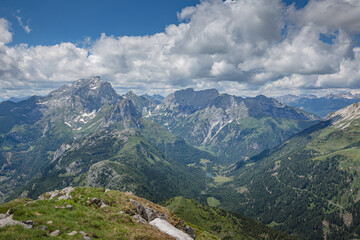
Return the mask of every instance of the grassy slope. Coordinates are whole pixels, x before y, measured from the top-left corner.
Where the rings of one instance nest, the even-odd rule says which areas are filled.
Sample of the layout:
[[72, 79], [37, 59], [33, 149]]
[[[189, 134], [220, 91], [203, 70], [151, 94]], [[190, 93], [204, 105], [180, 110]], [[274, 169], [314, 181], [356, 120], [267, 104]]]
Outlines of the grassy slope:
[[[71, 149], [60, 159], [54, 162], [49, 168], [45, 169], [42, 176], [30, 183], [23, 189], [21, 189], [18, 195], [25, 191], [29, 191], [29, 197], [34, 198], [41, 194], [41, 191], [49, 191], [55, 189], [63, 188], [67, 186], [88, 186], [88, 181], [89, 171], [102, 163], [102, 167], [97, 175], [96, 180], [91, 186], [96, 186], [107, 187], [124, 191], [132, 191], [138, 195], [154, 201], [161, 201], [180, 194], [189, 197], [196, 197], [205, 186], [205, 176], [204, 172], [198, 169], [191, 168], [171, 160], [166, 159], [163, 155], [152, 143], [137, 132], [134, 133], [114, 131], [110, 133], [99, 132], [88, 136], [84, 139], [79, 139], [75, 145], [78, 146]], [[66, 169], [73, 165], [76, 168], [71, 172], [67, 172]]]
[[214, 188], [207, 193], [220, 200], [223, 206], [234, 211], [243, 212], [247, 215], [257, 217], [262, 222], [295, 234], [305, 239], [322, 239], [326, 234], [328, 239], [337, 239], [341, 236], [345, 238], [357, 238], [360, 231], [358, 224], [360, 220], [355, 210], [359, 208], [360, 184], [359, 172], [360, 160], [359, 156], [360, 150], [360, 127], [355, 125], [344, 129], [339, 129], [332, 126], [328, 127], [325, 122], [306, 130], [306, 131], [269, 152], [260, 155], [252, 159], [246, 164], [239, 164], [237, 169], [231, 175], [235, 180], [223, 184], [221, 188]]
[[175, 197], [163, 203], [161, 203], [178, 216], [190, 223], [195, 224], [206, 231], [218, 236], [222, 239], [295, 239], [295, 237], [290, 236], [273, 229], [239, 214], [235, 214], [227, 212], [219, 208], [206, 206], [194, 200], [188, 199], [181, 197]]
[[[149, 204], [148, 206], [160, 212], [165, 213], [168, 221], [174, 225], [178, 224], [181, 220], [176, 216], [165, 208], [133, 195], [116, 191], [110, 191], [105, 193], [103, 188], [78, 188], [71, 193], [72, 199], [64, 200], [49, 199], [33, 201], [29, 199], [18, 199], [2, 205], [0, 205], [0, 213], [5, 213], [9, 208], [14, 216], [14, 220], [33, 220], [35, 224], [33, 229], [25, 229], [19, 226], [10, 226], [6, 227], [0, 231], [0, 239], [47, 239], [50, 232], [58, 229], [63, 233], [56, 239], [83, 239], [79, 233], [73, 236], [66, 235], [73, 231], [84, 231], [90, 238], [107, 239], [172, 239], [167, 235], [162, 233], [155, 228], [148, 224], [137, 223], [131, 216], [126, 213], [129, 209], [135, 211], [134, 207], [129, 200], [131, 198], [140, 202], [144, 205]], [[109, 207], [101, 208], [89, 204], [89, 199], [95, 197], [109, 203]], [[198, 239], [216, 239], [216, 237], [200, 229], [195, 227], [195, 233]], [[72, 205], [74, 210], [54, 208], [56, 206], [65, 206]], [[42, 225], [48, 226], [48, 230], [35, 229]], [[53, 223], [49, 224], [50, 219]]]

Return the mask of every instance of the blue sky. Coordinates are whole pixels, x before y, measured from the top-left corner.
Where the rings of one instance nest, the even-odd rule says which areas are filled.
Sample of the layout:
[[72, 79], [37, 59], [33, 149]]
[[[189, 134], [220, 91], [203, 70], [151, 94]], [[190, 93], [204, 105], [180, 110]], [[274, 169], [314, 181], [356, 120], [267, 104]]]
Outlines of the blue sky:
[[255, 95], [260, 94], [271, 95], [311, 93], [320, 95], [330, 92], [342, 90], [354, 90], [360, 88], [360, 2], [356, 0], [295, 0], [154, 0], [122, 1], [110, 0], [105, 1], [85, 0], [70, 1], [40, 0], [2, 0], [0, 4], [0, 100], [10, 97], [37, 94], [43, 95], [55, 88], [78, 79], [98, 75], [108, 81], [121, 93], [132, 90], [138, 93], [157, 93], [165, 95], [175, 90], [191, 86], [196, 89], [215, 88], [221, 91], [241, 95]]
[[[26, 43], [30, 45], [52, 45], [61, 42], [80, 42], [89, 37], [93, 39], [99, 38], [102, 32], [108, 35], [125, 36], [151, 35], [159, 32], [163, 32], [167, 25], [179, 23], [176, 13], [185, 7], [198, 4], [199, 0], [105, 0], [101, 1], [97, 0], [63, 0], [59, 1], [51, 0], [37, 0], [33, 1], [25, 0], [2, 0], [0, 6], [0, 16], [9, 20], [14, 34], [11, 45], [15, 45], [21, 43]], [[19, 24], [16, 17], [21, 17], [23, 24], [28, 25], [31, 30], [29, 34], [25, 32]]]

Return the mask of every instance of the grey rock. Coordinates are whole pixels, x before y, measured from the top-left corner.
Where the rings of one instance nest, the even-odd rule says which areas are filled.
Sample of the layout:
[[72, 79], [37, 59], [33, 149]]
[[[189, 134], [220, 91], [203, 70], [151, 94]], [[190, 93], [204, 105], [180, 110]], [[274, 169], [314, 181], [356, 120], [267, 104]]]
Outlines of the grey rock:
[[146, 220], [149, 222], [153, 220], [158, 217], [159, 213], [157, 211], [147, 207], [145, 207], [145, 210], [147, 218]]
[[30, 224], [28, 225], [20, 221], [14, 220], [13, 219], [13, 215], [10, 215], [5, 218], [1, 219], [0, 220], [0, 228], [2, 228], [6, 226], [16, 225], [20, 225], [27, 229], [33, 228], [31, 227], [34, 226]]
[[51, 221], [47, 221], [47, 224], [53, 224], [53, 221], [49, 220]]
[[165, 214], [161, 213], [161, 214], [155, 210], [151, 208], [147, 207], [145, 207], [139, 202], [133, 199], [130, 199], [130, 200], [134, 205], [136, 207], [136, 211], [138, 215], [139, 215], [148, 222], [149, 222], [153, 220], [161, 215], [161, 218], [165, 220], [166, 219]]
[[166, 217], [167, 216], [163, 213], [159, 213], [158, 218], [165, 220], [167, 220]]
[[88, 236], [84, 236], [83, 239], [86, 240], [90, 240], [92, 239]]
[[70, 149], [71, 146], [68, 144], [63, 143], [60, 148], [56, 150], [53, 156], [53, 158], [52, 162], [59, 158], [64, 154], [66, 150]]
[[101, 200], [100, 208], [109, 207], [109, 205], [108, 205], [102, 201]]
[[27, 221], [23, 221], [21, 222], [29, 226], [33, 227], [34, 223], [32, 220], [25, 220]]
[[91, 201], [92, 204], [98, 205], [101, 201], [101, 199], [96, 198], [92, 198]]
[[134, 216], [135, 214], [132, 210], [128, 209], [127, 208], [126, 213], [130, 215], [130, 216]]
[[45, 231], [48, 230], [48, 227], [44, 225], [40, 225], [42, 226], [36, 227], [36, 229], [41, 229]]
[[160, 231], [165, 233], [179, 240], [192, 240], [194, 239], [187, 234], [171, 225], [170, 223], [165, 220], [158, 218], [157, 218], [155, 219], [148, 224], [150, 224], [155, 227], [159, 229]]
[[87, 235], [84, 231], [80, 231], [79, 233], [84, 236], [88, 236]]
[[190, 237], [195, 238], [196, 236], [194, 232], [194, 229], [192, 227], [185, 225], [184, 228], [184, 230]]
[[137, 214], [133, 216], [134, 220], [136, 220], [136, 222], [144, 223], [144, 224], [148, 222], [143, 218], [142, 217], [141, 215]]
[[60, 200], [67, 200], [73, 198], [70, 196], [64, 195], [62, 196], [61, 196], [57, 199]]
[[41, 200], [45, 199], [44, 195], [50, 195], [50, 199], [56, 199], [54, 198], [58, 197], [58, 200], [64, 199], [66, 200], [71, 198], [70, 193], [75, 190], [73, 187], [67, 187], [61, 190], [56, 190], [49, 192], [46, 193], [40, 196], [43, 196], [38, 198]]
[[73, 232], [67, 233], [67, 235], [72, 236], [77, 234], [79, 232], [75, 231], [71, 231]]
[[148, 220], [148, 218], [146, 210], [144, 206], [139, 202], [133, 199], [130, 199], [130, 203], [131, 201], [134, 205], [136, 209], [136, 213], [140, 215], [140, 216], [146, 220]]
[[56, 230], [50, 233], [51, 238], [52, 237], [58, 236], [62, 233], [61, 232], [60, 230]]
[[70, 210], [73, 210], [73, 206], [71, 205], [67, 205], [66, 208]]

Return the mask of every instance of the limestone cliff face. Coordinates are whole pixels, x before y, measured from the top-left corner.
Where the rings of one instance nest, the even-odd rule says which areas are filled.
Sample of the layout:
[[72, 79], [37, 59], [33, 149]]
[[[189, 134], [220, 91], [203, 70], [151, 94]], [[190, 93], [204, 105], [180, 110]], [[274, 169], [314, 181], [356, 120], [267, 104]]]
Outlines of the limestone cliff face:
[[294, 134], [315, 122], [318, 118], [314, 114], [310, 114], [284, 104], [272, 98], [268, 98], [262, 95], [251, 98], [246, 98], [225, 94], [219, 94], [216, 90], [212, 89], [200, 91], [194, 91], [193, 89], [179, 90], [165, 98], [163, 102], [154, 109], [147, 117], [163, 125], [170, 131], [183, 138], [189, 143], [199, 147], [203, 147], [221, 157], [230, 161], [234, 161], [251, 156], [276, 145], [287, 139]]

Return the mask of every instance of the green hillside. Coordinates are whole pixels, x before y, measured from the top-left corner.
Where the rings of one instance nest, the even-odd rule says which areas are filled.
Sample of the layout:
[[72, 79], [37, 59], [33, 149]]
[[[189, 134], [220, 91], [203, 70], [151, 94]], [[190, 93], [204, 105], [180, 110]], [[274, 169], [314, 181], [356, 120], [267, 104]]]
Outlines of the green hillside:
[[211, 185], [204, 197], [210, 196], [219, 200], [222, 207], [259, 219], [261, 222], [296, 235], [303, 239], [355, 239], [360, 237], [360, 216], [358, 211], [360, 206], [360, 179], [359, 174], [360, 168], [360, 128], [358, 118], [348, 120], [344, 120], [334, 123], [330, 120], [322, 122], [306, 130], [272, 150], [265, 152], [246, 161], [239, 162], [222, 173], [231, 180], [220, 185]]
[[195, 225], [206, 231], [218, 236], [221, 239], [273, 239], [271, 240], [280, 239], [296, 239], [296, 238], [273, 229], [251, 219], [239, 214], [229, 213], [222, 209], [205, 205], [194, 200], [181, 197], [176, 197], [161, 203], [178, 216], [190, 223]]
[[[122, 130], [113, 129], [111, 130], [107, 129], [90, 134], [76, 140], [64, 154], [64, 155], [52, 162], [50, 166], [43, 171], [41, 176], [37, 177], [13, 196], [25, 195], [31, 198], [35, 198], [44, 191], [62, 188], [69, 186], [80, 186], [105, 187], [125, 191], [131, 191], [140, 196], [153, 201], [162, 201], [180, 194], [189, 197], [196, 197], [205, 186], [206, 175], [201, 169], [192, 168], [168, 158], [138, 131], [134, 129]], [[195, 155], [192, 159], [198, 157], [200, 162], [201, 155]], [[189, 145], [188, 149], [192, 149]], [[195, 154], [200, 150], [196, 150]]]

